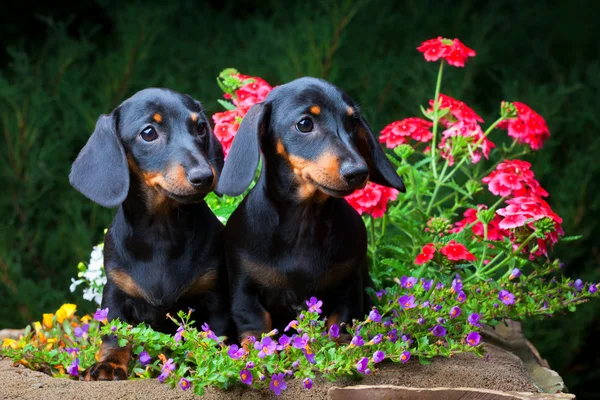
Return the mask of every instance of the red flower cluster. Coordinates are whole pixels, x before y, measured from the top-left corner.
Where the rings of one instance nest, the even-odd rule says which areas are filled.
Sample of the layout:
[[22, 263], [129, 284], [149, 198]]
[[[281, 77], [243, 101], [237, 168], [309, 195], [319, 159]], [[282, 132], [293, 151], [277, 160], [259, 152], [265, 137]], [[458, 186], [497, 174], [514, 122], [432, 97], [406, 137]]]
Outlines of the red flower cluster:
[[396, 200], [399, 193], [396, 189], [390, 188], [370, 182], [362, 189], [358, 190], [345, 197], [349, 204], [360, 214], [366, 213], [371, 215], [375, 218], [379, 218], [383, 216], [386, 211], [388, 201], [392, 201]]
[[[484, 121], [474, 110], [462, 102], [444, 94], [439, 94], [439, 110], [449, 109], [449, 113], [440, 120], [440, 123], [447, 127], [456, 122], [464, 121], [470, 123], [477, 123], [475, 122], [483, 123]], [[429, 101], [430, 108], [426, 111], [429, 113], [433, 112], [434, 103], [434, 99]]]
[[488, 184], [488, 189], [494, 194], [503, 197], [511, 196], [518, 197], [526, 196], [533, 194], [542, 197], [547, 197], [548, 193], [534, 177], [534, 173], [530, 170], [531, 166], [529, 162], [518, 160], [506, 160], [497, 166], [495, 171], [493, 171], [487, 176], [482, 179], [482, 182]]
[[431, 243], [428, 244], [427, 244], [422, 248], [421, 252], [416, 258], [414, 262], [418, 265], [421, 265], [428, 262], [428, 261], [432, 260], [436, 251], [435, 245]]
[[379, 141], [386, 144], [386, 147], [392, 149], [401, 144], [407, 143], [409, 138], [411, 138], [416, 141], [427, 142], [432, 139], [432, 133], [430, 129], [433, 125], [432, 123], [420, 118], [407, 118], [402, 120], [393, 122], [385, 127], [381, 132], [379, 137]]
[[[215, 124], [214, 131], [215, 135], [222, 144], [224, 153], [226, 158], [236, 133], [239, 128], [241, 121], [249, 109], [255, 104], [262, 102], [273, 88], [268, 83], [261, 78], [257, 77], [252, 77], [240, 74], [231, 75], [236, 78], [241, 82], [251, 79], [253, 81], [245, 84], [236, 91], [232, 101], [236, 109], [213, 114], [212, 118]], [[230, 100], [232, 96], [227, 94], [223, 96]]]
[[519, 102], [512, 102], [517, 111], [517, 117], [509, 119], [500, 123], [498, 127], [502, 129], [508, 129], [508, 135], [518, 141], [518, 143], [524, 143], [530, 146], [533, 150], [537, 150], [543, 147], [544, 141], [548, 139], [550, 135], [548, 127], [544, 118], [534, 111], [528, 106]]
[[423, 42], [417, 49], [417, 50], [423, 53], [425, 60], [430, 61], [436, 61], [443, 57], [450, 65], [457, 67], [463, 67], [468, 58], [476, 56], [476, 52], [466, 46], [458, 39], [447, 39], [440, 37]]
[[[459, 261], [463, 260], [470, 261], [475, 261], [476, 257], [471, 253], [468, 250], [464, 245], [453, 240], [450, 241], [439, 250], [449, 261]], [[436, 252], [436, 247], [432, 242], [423, 247], [420, 254], [418, 254], [414, 262], [418, 265], [424, 264], [432, 260]]]
[[532, 194], [526, 197], [518, 197], [505, 201], [509, 205], [505, 208], [497, 210], [497, 214], [504, 216], [503, 220], [499, 222], [499, 227], [503, 229], [512, 229], [522, 227], [526, 225], [533, 229], [533, 222], [547, 217], [554, 222], [554, 231], [547, 234], [544, 239], [538, 239], [538, 249], [534, 255], [547, 254], [547, 245], [557, 243], [559, 235], [564, 235], [561, 225], [562, 220], [557, 214], [553, 212], [548, 203], [536, 195]]
[[[477, 209], [473, 208], [468, 209], [463, 213], [464, 219], [455, 223], [454, 227], [451, 231], [452, 233], [456, 233], [460, 232], [468, 226], [475, 223], [471, 228], [473, 233], [481, 238], [485, 237], [484, 227], [482, 222], [477, 220], [477, 212], [483, 209], [487, 209], [487, 205], [480, 204]], [[508, 236], [508, 232], [499, 226], [501, 219], [500, 215], [495, 215], [493, 219], [489, 223], [487, 228], [488, 232], [487, 239], [493, 241], [501, 241], [503, 238]]]
[[468, 138], [469, 147], [469, 151], [472, 163], [478, 163], [483, 155], [487, 160], [491, 150], [495, 147], [494, 143], [488, 140], [478, 123], [473, 121], [462, 120], [453, 124], [442, 133], [442, 138], [439, 144], [440, 154], [443, 158], [448, 160], [451, 167], [454, 163], [453, 151], [455, 147], [454, 141], [450, 138], [460, 136]]

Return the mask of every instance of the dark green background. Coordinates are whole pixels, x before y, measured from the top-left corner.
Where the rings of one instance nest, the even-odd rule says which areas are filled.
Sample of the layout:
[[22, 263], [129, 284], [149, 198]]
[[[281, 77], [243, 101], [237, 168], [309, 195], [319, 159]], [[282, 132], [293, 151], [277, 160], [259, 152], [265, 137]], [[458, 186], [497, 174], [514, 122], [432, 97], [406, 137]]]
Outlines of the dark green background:
[[[425, 39], [438, 36], [457, 37], [478, 52], [465, 69], [447, 68], [443, 92], [467, 102], [490, 123], [497, 117], [501, 99], [526, 102], [546, 118], [552, 134], [544, 149], [531, 157], [537, 177], [551, 194], [549, 202], [563, 219], [567, 235], [584, 235], [578, 242], [559, 245], [555, 254], [565, 262], [565, 273], [597, 281], [599, 275], [598, 222], [600, 201], [597, 180], [600, 168], [599, 105], [600, 81], [599, 42], [596, 35], [598, 11], [583, 0], [557, 1], [432, 1], [296, 2], [262, 1], [259, 6], [250, 1], [230, 2], [133, 3], [129, 5], [103, 0], [67, 4], [57, 8], [25, 0], [3, 5], [0, 17], [0, 159], [0, 328], [21, 326], [70, 300], [90, 309], [90, 305], [67, 290], [79, 260], [88, 260], [92, 245], [99, 241], [114, 212], [92, 204], [70, 187], [67, 178], [70, 165], [92, 131], [96, 118], [142, 87], [161, 86], [188, 93], [203, 101], [210, 114], [220, 109], [216, 100], [221, 94], [214, 77], [225, 67], [235, 67], [245, 74], [261, 76], [274, 85], [305, 75], [324, 77], [343, 88], [360, 103], [371, 125], [378, 130], [393, 120], [419, 115], [419, 106], [432, 97], [437, 64], [427, 63], [415, 49]], [[578, 313], [527, 324], [529, 337], [580, 398], [599, 396], [593, 380], [600, 378], [598, 353], [591, 349], [600, 332], [598, 303], [579, 308]]]

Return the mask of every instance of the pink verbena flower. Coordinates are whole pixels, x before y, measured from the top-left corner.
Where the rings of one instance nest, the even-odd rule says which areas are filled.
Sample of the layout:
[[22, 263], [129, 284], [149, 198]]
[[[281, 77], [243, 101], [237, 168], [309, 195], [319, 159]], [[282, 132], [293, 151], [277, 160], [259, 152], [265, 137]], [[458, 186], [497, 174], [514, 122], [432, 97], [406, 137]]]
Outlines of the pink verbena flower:
[[457, 67], [464, 67], [465, 63], [469, 57], [473, 57], [477, 54], [474, 50], [467, 47], [458, 39], [448, 39], [439, 37], [425, 41], [416, 49], [423, 53], [425, 60], [431, 62], [436, 61], [442, 58], [448, 62], [448, 64]]
[[375, 218], [382, 218], [386, 211], [388, 202], [396, 200], [399, 193], [396, 189], [387, 187], [370, 182], [362, 189], [357, 190], [345, 197], [346, 201], [360, 214], [366, 213], [371, 215]]
[[517, 117], [506, 120], [501, 122], [498, 127], [502, 129], [508, 129], [508, 135], [517, 140], [518, 143], [523, 143], [529, 145], [533, 150], [537, 150], [543, 147], [544, 142], [550, 137], [550, 133], [548, 127], [544, 118], [534, 111], [528, 106], [523, 103], [517, 102], [512, 102], [517, 111]]
[[542, 197], [547, 197], [548, 193], [535, 178], [529, 162], [518, 160], [505, 160], [497, 166], [495, 170], [481, 180], [487, 185], [490, 192], [496, 195], [504, 197], [512, 196], [515, 197], [521, 197], [533, 194]]
[[386, 147], [392, 149], [401, 144], [407, 143], [409, 138], [419, 142], [429, 142], [432, 138], [432, 133], [430, 129], [433, 125], [431, 122], [420, 118], [407, 118], [402, 120], [393, 122], [384, 127], [380, 134], [379, 139], [380, 143], [385, 143]]
[[[479, 124], [475, 122], [470, 122], [462, 120], [449, 126], [446, 130], [442, 132], [442, 138], [439, 144], [440, 153], [441, 157], [448, 160], [450, 166], [454, 165], [454, 156], [459, 152], [465, 152], [469, 154], [472, 164], [480, 162], [482, 154], [487, 160], [491, 151], [496, 145], [486, 137]], [[466, 148], [458, 147], [456, 137], [461, 137], [466, 138]]]

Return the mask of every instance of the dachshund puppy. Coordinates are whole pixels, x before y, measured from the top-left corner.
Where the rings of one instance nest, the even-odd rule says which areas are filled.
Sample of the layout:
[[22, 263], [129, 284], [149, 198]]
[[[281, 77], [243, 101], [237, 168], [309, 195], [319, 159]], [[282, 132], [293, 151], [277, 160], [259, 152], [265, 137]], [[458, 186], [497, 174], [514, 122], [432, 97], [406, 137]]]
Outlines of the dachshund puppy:
[[366, 230], [360, 215], [342, 198], [367, 184], [367, 180], [403, 191], [405, 187], [353, 101], [337, 87], [323, 80], [305, 77], [275, 88], [262, 103], [253, 106], [243, 120], [233, 143], [215, 192], [234, 196], [243, 193], [252, 181], [262, 150], [263, 168], [258, 182], [229, 219], [225, 229], [225, 245], [232, 305], [232, 315], [243, 343], [248, 336], [257, 336], [274, 328], [281, 329], [296, 316], [307, 298], [315, 296], [323, 301], [323, 315], [328, 318], [328, 324], [347, 322], [364, 316], [371, 303], [364, 289], [372, 285], [366, 263], [367, 241]]
[[[73, 164], [69, 178], [72, 185], [91, 200], [105, 207], [120, 207], [105, 236], [104, 265], [108, 280], [103, 292], [102, 308], [109, 308], [108, 319], [118, 318], [131, 324], [144, 322], [156, 330], [167, 333], [174, 332], [177, 326], [165, 316], [190, 308], [195, 310], [194, 321], [207, 322], [217, 335], [228, 335], [233, 325], [230, 318], [227, 279], [222, 240], [223, 226], [204, 202], [205, 195], [213, 190], [223, 165], [223, 149], [212, 131], [200, 103], [188, 96], [166, 89], [151, 88], [140, 91], [117, 107], [111, 114], [101, 116], [97, 122], [95, 130]], [[131, 354], [130, 346], [120, 348], [112, 337], [104, 337], [98, 361], [84, 372], [82, 378], [86, 380], [127, 379], [127, 369]]]

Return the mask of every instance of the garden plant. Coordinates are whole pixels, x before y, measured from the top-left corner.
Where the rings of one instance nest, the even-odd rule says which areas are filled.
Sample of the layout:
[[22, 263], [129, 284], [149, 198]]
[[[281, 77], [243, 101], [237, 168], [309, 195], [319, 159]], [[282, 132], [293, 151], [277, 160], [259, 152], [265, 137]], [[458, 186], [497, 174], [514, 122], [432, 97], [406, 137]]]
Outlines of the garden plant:
[[[151, 378], [201, 394], [208, 385], [225, 389], [237, 384], [259, 389], [268, 388], [278, 395], [286, 389], [286, 380], [299, 378], [308, 390], [317, 375], [333, 380], [345, 375], [376, 374], [380, 362], [429, 363], [437, 356], [448, 357], [464, 351], [486, 356], [480, 333], [483, 325], [495, 325], [506, 319], [547, 318], [559, 312], [574, 311], [576, 306], [598, 296], [596, 284], [563, 277], [561, 261], [549, 256], [556, 242], [576, 240], [577, 236], [564, 236], [561, 218], [550, 208], [551, 197], [536, 179], [530, 163], [518, 159], [530, 152], [540, 151], [551, 135], [544, 119], [528, 105], [509, 99], [499, 104], [499, 117], [487, 125], [475, 110], [462, 101], [445, 94], [442, 88], [444, 68], [463, 67], [477, 54], [458, 40], [438, 37], [424, 42], [417, 48], [428, 62], [437, 63], [439, 70], [429, 103], [420, 108], [421, 115], [399, 119], [382, 128], [379, 139], [407, 186], [406, 194], [371, 183], [345, 198], [361, 214], [369, 232], [369, 264], [375, 287], [368, 290], [376, 305], [362, 321], [328, 327], [321, 313], [322, 302], [316, 298], [306, 299], [306, 309], [281, 332], [273, 331], [254, 338], [254, 344], [245, 348], [227, 344], [203, 321], [197, 321], [200, 330], [193, 326], [194, 310], [183, 310], [177, 315], [168, 316], [179, 328], [174, 336], [156, 332], [144, 324], [134, 326], [106, 319], [107, 310], [98, 309], [94, 315], [76, 316], [76, 306], [67, 303], [53, 314], [44, 314], [41, 322], [34, 322], [19, 340], [5, 339], [0, 354], [28, 367], [60, 377], [76, 377], [94, 361], [103, 335], [115, 335], [122, 346], [131, 344], [136, 358], [130, 367], [134, 377]], [[219, 102], [226, 110], [213, 115], [214, 130], [226, 153], [248, 108], [264, 99], [273, 86], [258, 77], [247, 76], [228, 68], [216, 78], [225, 95]], [[80, 263], [78, 276], [71, 285], [72, 292], [83, 284], [85, 299], [99, 303], [104, 279], [100, 244], [94, 248], [89, 264]], [[219, 198], [212, 194], [206, 201], [223, 223], [243, 198]], [[341, 340], [347, 334], [351, 341]]]

